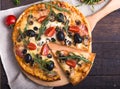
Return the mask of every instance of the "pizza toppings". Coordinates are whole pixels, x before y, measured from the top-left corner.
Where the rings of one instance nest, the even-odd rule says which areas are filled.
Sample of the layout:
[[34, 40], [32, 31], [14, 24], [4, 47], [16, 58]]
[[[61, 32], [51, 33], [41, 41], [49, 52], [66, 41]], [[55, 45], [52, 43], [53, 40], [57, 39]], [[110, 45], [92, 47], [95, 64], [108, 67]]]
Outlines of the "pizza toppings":
[[41, 16], [38, 20], [39, 23], [41, 23], [45, 20], [47, 16]]
[[80, 25], [81, 24], [80, 20], [75, 20], [76, 25]]
[[64, 15], [62, 13], [58, 13], [56, 16], [57, 21], [60, 22], [64, 22]]
[[46, 72], [48, 73], [52, 73], [49, 71], [52, 71], [55, 66], [53, 61], [52, 60], [44, 59], [40, 56], [33, 55], [34, 62], [38, 64], [40, 68], [41, 69]]
[[64, 41], [65, 37], [64, 33], [62, 32], [64, 31], [58, 31], [56, 35], [58, 41]]
[[46, 36], [50, 37], [54, 35], [55, 33], [55, 28], [53, 27], [48, 27], [50, 28], [46, 29], [45, 34]]
[[36, 27], [32, 28], [36, 31], [38, 30], [38, 27], [34, 26]]
[[47, 55], [48, 58], [52, 58], [52, 55], [50, 54]]
[[82, 43], [82, 37], [77, 33], [75, 33], [74, 36], [74, 42], [77, 43]]
[[22, 52], [24, 55], [27, 53], [27, 49], [23, 49]]
[[25, 55], [24, 58], [24, 59], [26, 63], [30, 63], [32, 61], [32, 57], [29, 53]]
[[[67, 59], [64, 61], [69, 60], [75, 60], [77, 62], [81, 61], [81, 60], [85, 62], [86, 63], [92, 63], [82, 55], [76, 55], [75, 53], [71, 52], [69, 52], [68, 55], [60, 56], [58, 57], [60, 61], [62, 59]], [[60, 50], [59, 53], [57, 50], [56, 54], [59, 55], [57, 54], [61, 55], [61, 54]]]
[[69, 66], [74, 68], [76, 65], [76, 60], [72, 60], [70, 59], [66, 61], [66, 64], [69, 65]]
[[49, 52], [49, 49], [47, 44], [45, 44], [42, 46], [41, 53], [43, 56], [47, 56]]
[[26, 30], [26, 35], [30, 37], [34, 37], [35, 36], [35, 32], [32, 30]]
[[36, 45], [33, 43], [29, 43], [27, 46], [28, 49], [31, 50], [35, 50], [36, 49]]
[[48, 71], [49, 69], [49, 71], [53, 70], [54, 66], [54, 62], [52, 61], [48, 61], [45, 66]]
[[69, 29], [69, 31], [76, 33], [78, 33], [80, 30], [78, 26], [70, 26]]

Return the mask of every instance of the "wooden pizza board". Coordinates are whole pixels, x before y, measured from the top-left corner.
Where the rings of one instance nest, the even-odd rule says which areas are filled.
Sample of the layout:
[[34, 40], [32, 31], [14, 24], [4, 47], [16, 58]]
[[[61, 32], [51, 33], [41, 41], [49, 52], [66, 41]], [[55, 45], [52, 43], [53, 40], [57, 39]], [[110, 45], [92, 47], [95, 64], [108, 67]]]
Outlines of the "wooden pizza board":
[[[98, 21], [110, 13], [120, 8], [120, 2], [117, 0], [110, 0], [109, 3], [100, 10], [94, 14], [86, 17], [88, 21], [88, 23], [90, 26], [91, 32], [92, 32], [94, 28]], [[30, 75], [23, 70], [21, 71], [30, 79], [34, 82], [40, 85], [53, 87], [62, 86], [67, 84], [70, 82], [66, 79], [65, 78], [64, 76], [62, 79], [63, 80], [60, 80], [52, 82], [43, 81], [35, 77]]]

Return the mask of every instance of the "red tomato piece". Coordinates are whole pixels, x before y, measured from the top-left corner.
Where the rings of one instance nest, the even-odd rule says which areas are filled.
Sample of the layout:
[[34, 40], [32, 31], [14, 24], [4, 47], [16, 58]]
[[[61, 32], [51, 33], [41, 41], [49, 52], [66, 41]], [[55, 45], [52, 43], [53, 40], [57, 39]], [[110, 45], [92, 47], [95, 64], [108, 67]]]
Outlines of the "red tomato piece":
[[77, 33], [81, 30], [80, 29], [78, 26], [70, 26], [69, 29], [69, 31]]
[[54, 35], [55, 31], [55, 27], [48, 27], [50, 28], [46, 29], [45, 34], [46, 36], [50, 37]]
[[39, 23], [42, 23], [46, 18], [46, 16], [41, 16], [38, 20]]
[[5, 20], [5, 24], [8, 26], [15, 24], [16, 20], [16, 17], [13, 15], [8, 15]]
[[49, 53], [49, 49], [47, 44], [45, 44], [42, 46], [41, 53], [43, 56], [47, 56]]
[[36, 45], [33, 43], [29, 43], [27, 46], [27, 48], [31, 50], [35, 50], [36, 49]]
[[76, 60], [70, 60], [72, 59], [66, 61], [67, 66], [68, 64], [69, 66], [74, 68], [76, 65]]

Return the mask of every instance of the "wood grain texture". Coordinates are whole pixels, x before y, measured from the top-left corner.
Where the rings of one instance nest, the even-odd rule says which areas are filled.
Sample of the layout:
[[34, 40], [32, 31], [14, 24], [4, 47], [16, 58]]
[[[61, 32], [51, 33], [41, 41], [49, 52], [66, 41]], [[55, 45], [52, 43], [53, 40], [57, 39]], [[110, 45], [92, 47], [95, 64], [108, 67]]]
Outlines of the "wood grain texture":
[[[120, 9], [116, 11], [103, 18], [101, 21], [99, 21], [94, 29], [93, 34], [93, 52], [96, 52], [97, 54], [94, 64], [90, 73], [88, 74], [90, 75], [79, 84], [76, 86], [72, 86], [71, 84], [65, 85], [67, 86], [57, 87], [53, 89], [120, 89]], [[1, 89], [10, 89], [7, 83], [7, 79], [5, 73], [3, 69], [3, 67], [0, 67], [1, 72], [0, 72], [2, 84], [1, 82]], [[12, 0], [1, 0], [0, 6], [3, 6], [0, 9], [7, 9], [13, 7], [15, 7], [11, 1]], [[37, 1], [40, 1], [38, 0], [22, 0], [22, 3], [19, 5], [23, 5]], [[2, 65], [1, 63], [0, 65]]]
[[102, 20], [98, 22], [98, 23], [93, 31], [93, 42], [120, 42], [120, 36], [119, 38], [120, 34], [120, 9], [116, 11], [115, 11], [102, 19]]

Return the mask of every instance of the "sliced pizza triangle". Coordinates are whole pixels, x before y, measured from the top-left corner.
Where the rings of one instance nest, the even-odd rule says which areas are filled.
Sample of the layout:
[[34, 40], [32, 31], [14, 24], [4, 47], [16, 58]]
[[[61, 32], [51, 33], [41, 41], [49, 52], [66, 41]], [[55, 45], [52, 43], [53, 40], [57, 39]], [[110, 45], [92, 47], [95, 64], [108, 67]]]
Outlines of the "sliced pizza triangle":
[[65, 73], [71, 83], [74, 85], [78, 84], [78, 83], [86, 77], [90, 70], [95, 57], [95, 53], [90, 53], [83, 51], [74, 49], [69, 47], [62, 46], [55, 44], [52, 43], [48, 44], [53, 53], [57, 60], [57, 61]]

